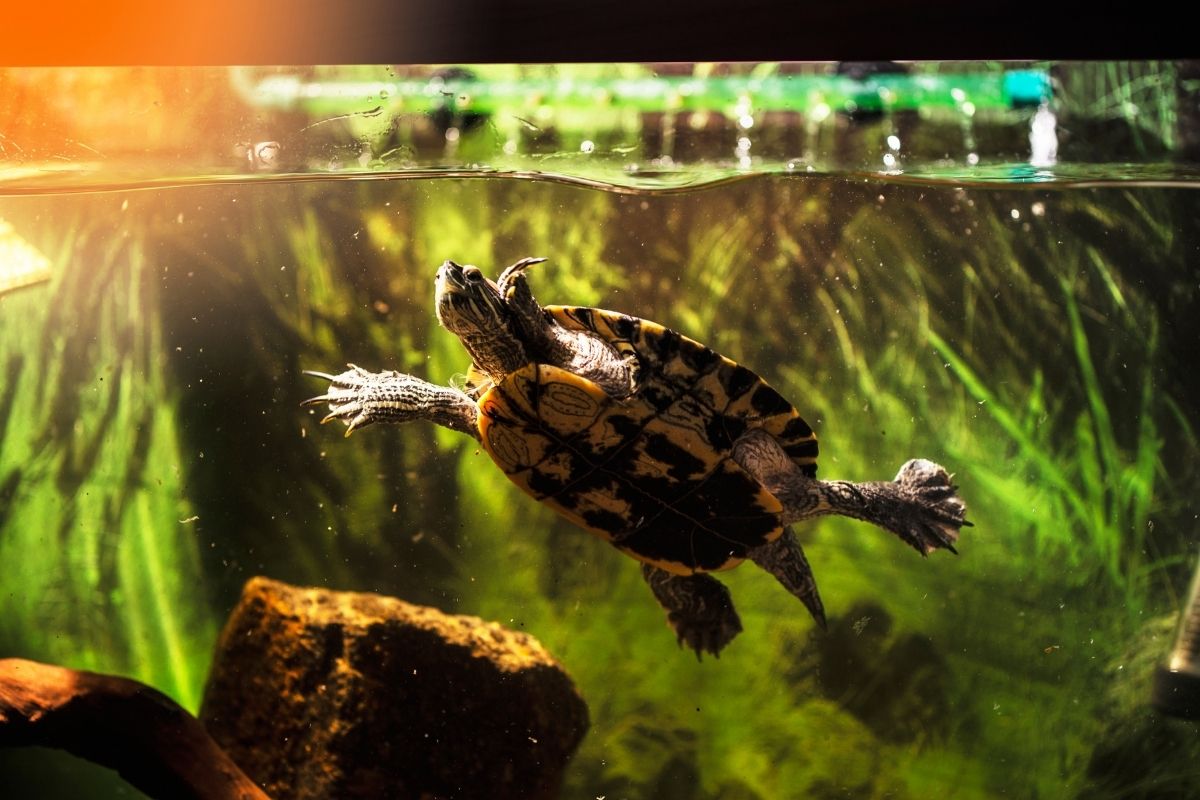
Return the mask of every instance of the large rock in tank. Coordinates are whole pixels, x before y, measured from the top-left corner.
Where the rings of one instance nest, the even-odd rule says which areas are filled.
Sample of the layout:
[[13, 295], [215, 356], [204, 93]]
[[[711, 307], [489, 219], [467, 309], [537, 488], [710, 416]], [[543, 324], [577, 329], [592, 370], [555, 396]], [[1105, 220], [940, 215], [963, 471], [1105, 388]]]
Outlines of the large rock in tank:
[[587, 728], [587, 708], [563, 669], [534, 638], [473, 617], [455, 616], [380, 595], [295, 587], [263, 578], [250, 579], [221, 636], [199, 716], [211, 734], [273, 798], [547, 798], [556, 797], [564, 768]]

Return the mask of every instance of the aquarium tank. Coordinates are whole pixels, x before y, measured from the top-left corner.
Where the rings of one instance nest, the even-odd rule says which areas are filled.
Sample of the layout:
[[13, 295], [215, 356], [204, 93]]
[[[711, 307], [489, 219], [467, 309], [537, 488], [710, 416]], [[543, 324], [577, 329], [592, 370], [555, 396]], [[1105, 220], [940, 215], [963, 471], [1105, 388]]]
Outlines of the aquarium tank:
[[[561, 798], [748, 800], [799, 798], [1179, 798], [1200, 796], [1200, 725], [1154, 706], [1154, 675], [1168, 664], [1198, 556], [1200, 386], [1200, 73], [1193, 62], [731, 63], [0, 69], [0, 655], [138, 680], [197, 714], [223, 625], [251, 578], [380, 595], [488, 621], [536, 640], [560, 664], [587, 707], [587, 730], [561, 777]], [[546, 258], [526, 273], [538, 303], [613, 309], [681, 332], [754, 372], [796, 408], [820, 439], [819, 478], [886, 482], [908, 458], [928, 458], [951, 472], [969, 519], [953, 547], [923, 557], [885, 531], [836, 515], [794, 525], [826, 605], [824, 628], [768, 574], [750, 564], [718, 575], [734, 596], [744, 630], [714, 658], [680, 647], [633, 560], [522, 493], [470, 437], [425, 422], [373, 426], [347, 439], [326, 408], [301, 405], [330, 387], [305, 371], [396, 370], [444, 386], [468, 387], [469, 353], [435, 316], [435, 273], [445, 260], [477, 266], [488, 279], [522, 257]], [[0, 796], [11, 798], [145, 797], [113, 770], [51, 747], [0, 748]]]

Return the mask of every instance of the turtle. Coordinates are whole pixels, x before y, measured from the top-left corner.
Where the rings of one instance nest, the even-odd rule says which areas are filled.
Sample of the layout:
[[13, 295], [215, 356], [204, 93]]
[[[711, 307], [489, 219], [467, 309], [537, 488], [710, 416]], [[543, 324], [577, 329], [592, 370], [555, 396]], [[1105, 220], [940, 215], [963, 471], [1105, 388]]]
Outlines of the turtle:
[[510, 481], [563, 517], [641, 562], [643, 575], [681, 645], [716, 656], [743, 629], [728, 589], [712, 575], [748, 560], [767, 571], [802, 602], [820, 628], [826, 626], [825, 610], [811, 569], [791, 524], [831, 513], [864, 520], [893, 533], [924, 556], [943, 548], [955, 554], [960, 528], [971, 524], [948, 471], [924, 458], [906, 461], [893, 480], [861, 483], [817, 479], [818, 439], [795, 407], [757, 373], [697, 341], [653, 321], [599, 308], [538, 304], [528, 283], [528, 269], [544, 258], [522, 258], [490, 281], [478, 267], [445, 261], [435, 275], [435, 303], [438, 322], [457, 337], [473, 359], [463, 386], [442, 386], [392, 370], [373, 373], [351, 363], [341, 374], [305, 371], [330, 383], [327, 391], [304, 404], [329, 404], [323, 422], [343, 420], [347, 435], [373, 424], [426, 420], [475, 438]]

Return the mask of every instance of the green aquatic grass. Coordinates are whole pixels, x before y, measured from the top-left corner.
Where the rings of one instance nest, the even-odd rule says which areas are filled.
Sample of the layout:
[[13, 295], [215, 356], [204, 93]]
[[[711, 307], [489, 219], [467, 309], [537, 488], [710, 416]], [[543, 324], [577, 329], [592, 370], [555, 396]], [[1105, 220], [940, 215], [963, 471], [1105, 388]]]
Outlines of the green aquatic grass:
[[[1076, 414], [1065, 439], [1049, 420], [1063, 418], [1065, 409], [1047, 398], [1043, 371], [1035, 371], [1023, 402], [1010, 393], [994, 388], [964, 360], [951, 344], [932, 329], [927, 332], [928, 340], [978, 406], [1016, 448], [1005, 466], [977, 463], [970, 469], [974, 479], [996, 496], [1016, 496], [1031, 483], [1038, 491], [1038, 503], [1049, 503], [1050, 513], [1034, 504], [1022, 522], [1032, 530], [1041, 556], [1068, 555], [1072, 567], [1101, 570], [1109, 584], [1124, 596], [1127, 611], [1135, 617], [1145, 607], [1148, 573], [1165, 565], [1147, 558], [1146, 540], [1157, 477], [1164, 469], [1159, 455], [1163, 444], [1157, 430], [1153, 374], [1154, 357], [1158, 348], [1157, 323], [1152, 317], [1143, 331], [1147, 362], [1132, 367], [1138, 399], [1134, 440], [1127, 448], [1121, 445], [1095, 365], [1074, 287], [1064, 279], [1059, 286], [1075, 363], [1072, 372], [1083, 392], [1086, 406]], [[1101, 261], [1097, 269], [1118, 308], [1124, 307], [1122, 295]]]
[[179, 450], [171, 394], [162, 371], [163, 347], [153, 299], [153, 284], [142, 238], [106, 240], [80, 217], [64, 227], [52, 255], [55, 277], [51, 285], [1, 299], [6, 319], [21, 322], [0, 327], [0, 362], [8, 365], [12, 401], [0, 446], [0, 475], [9, 489], [0, 523], [0, 562], [21, 567], [7, 572], [0, 601], [0, 646], [9, 654], [133, 676], [165, 691], [187, 708], [196, 709], [215, 624], [205, 611], [194, 530], [184, 521], [192, 514], [182, 483], [183, 454]]
[[1178, 143], [1178, 98], [1176, 90], [1180, 83], [1178, 65], [1169, 61], [1113, 61], [1093, 64], [1086, 68], [1059, 70], [1057, 103], [1071, 111], [1096, 120], [1124, 122], [1132, 143], [1140, 155], [1149, 156], [1172, 150]]

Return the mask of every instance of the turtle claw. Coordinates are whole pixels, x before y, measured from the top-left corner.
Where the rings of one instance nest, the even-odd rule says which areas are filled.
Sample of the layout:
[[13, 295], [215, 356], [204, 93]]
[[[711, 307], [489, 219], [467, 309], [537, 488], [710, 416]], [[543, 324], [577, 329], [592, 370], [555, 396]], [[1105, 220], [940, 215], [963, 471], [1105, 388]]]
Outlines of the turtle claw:
[[705, 652], [719, 659], [720, 651], [742, 631], [742, 626], [736, 613], [730, 604], [725, 609], [715, 610], [719, 613], [712, 618], [704, 618], [694, 617], [687, 619], [677, 614], [668, 614], [668, 621], [676, 633], [678, 644], [681, 648], [685, 645], [694, 651], [698, 661], [702, 661]]
[[347, 423], [346, 437], [355, 430], [370, 424], [371, 420], [365, 414], [362, 393], [363, 388], [371, 374], [353, 364], [348, 364], [348, 371], [336, 375], [314, 370], [305, 370], [303, 374], [329, 381], [331, 385], [326, 393], [302, 401], [301, 406], [308, 406], [329, 403], [330, 411], [319, 421], [322, 425], [339, 419]]
[[367, 418], [363, 411], [361, 403], [357, 401], [351, 401], [340, 405], [336, 404], [342, 398], [338, 396], [332, 396], [327, 394], [305, 400], [300, 404], [304, 406], [313, 405], [325, 402], [329, 402], [333, 410], [320, 419], [319, 424], [323, 425], [338, 420], [344, 421], [352, 417], [347, 423], [346, 437], [356, 430], [371, 424], [371, 420]]
[[356, 417], [361, 415], [361, 405], [357, 403], [354, 402], [339, 406], [326, 415], [320, 420], [320, 424], [325, 424], [339, 419], [344, 420], [352, 416]]
[[[357, 414], [347, 422], [347, 428], [343, 436], [347, 438], [353, 433], [374, 423], [375, 420], [371, 419], [360, 407], [356, 406], [359, 409]], [[354, 410], [349, 410], [341, 418], [349, 415]], [[334, 416], [331, 414], [328, 418]]]
[[547, 261], [546, 257], [527, 257], [519, 260], [503, 270], [497, 281], [497, 285], [502, 296], [506, 294], [509, 284], [533, 265]]

